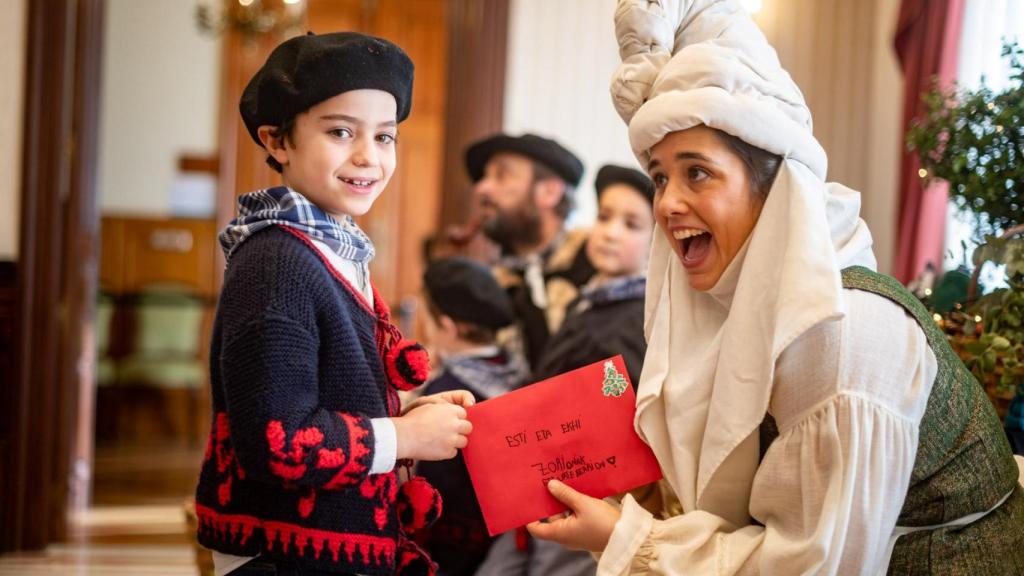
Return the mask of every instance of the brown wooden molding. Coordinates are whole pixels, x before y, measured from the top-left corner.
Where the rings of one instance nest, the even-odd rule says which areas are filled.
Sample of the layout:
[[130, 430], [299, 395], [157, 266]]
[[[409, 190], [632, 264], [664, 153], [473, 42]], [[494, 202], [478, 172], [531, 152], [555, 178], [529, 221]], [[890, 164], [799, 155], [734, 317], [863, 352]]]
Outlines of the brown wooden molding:
[[0, 459], [8, 481], [0, 495], [0, 550], [38, 549], [65, 536], [71, 462], [83, 385], [79, 363], [82, 357], [83, 319], [90, 318], [95, 293], [97, 224], [95, 191], [96, 144], [98, 140], [99, 66], [102, 41], [102, 0], [39, 0], [28, 3], [28, 29], [26, 51], [20, 245], [14, 331], [13, 383], [9, 402], [0, 407]]
[[503, 125], [503, 117], [509, 17], [509, 0], [452, 0], [449, 4], [449, 56], [448, 107], [442, 192], [441, 217], [439, 229], [444, 230], [450, 225], [465, 223], [470, 214], [472, 202], [471, 185], [464, 166], [464, 150], [474, 141], [500, 131]]
[[207, 156], [189, 155], [185, 154], [178, 157], [178, 170], [181, 172], [194, 172], [211, 174], [215, 176], [219, 173], [219, 158], [216, 156]]
[[66, 505], [51, 510], [51, 536], [54, 541], [67, 540], [67, 510], [80, 510], [88, 505], [91, 489], [94, 431], [95, 369], [95, 307], [97, 291], [100, 244], [100, 225], [98, 181], [103, 44], [106, 0], [77, 0], [74, 73], [74, 88], [71, 96], [73, 153], [70, 159], [69, 193], [63, 208], [65, 229], [62, 269], [63, 282], [61, 294], [64, 320], [61, 336], [58, 416], [66, 425], [56, 443], [58, 457], [52, 482], [55, 491], [62, 491], [67, 497]]

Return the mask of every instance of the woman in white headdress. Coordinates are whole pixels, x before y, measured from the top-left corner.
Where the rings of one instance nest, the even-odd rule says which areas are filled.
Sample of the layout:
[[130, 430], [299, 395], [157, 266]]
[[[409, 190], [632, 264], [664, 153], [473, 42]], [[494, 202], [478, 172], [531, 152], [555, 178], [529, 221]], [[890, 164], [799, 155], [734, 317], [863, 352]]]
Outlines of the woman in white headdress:
[[811, 117], [801, 94], [752, 20], [731, 0], [621, 0], [614, 18], [623, 63], [612, 82], [615, 107], [628, 123], [631, 145], [657, 186], [655, 213], [660, 230], [653, 243], [646, 298], [647, 354], [637, 396], [636, 430], [654, 451], [684, 513], [668, 518], [652, 516], [627, 495], [619, 508], [552, 481], [551, 492], [572, 509], [570, 516], [528, 526], [535, 536], [600, 553], [598, 574], [1024, 574], [1024, 492], [1018, 484], [1020, 473], [991, 404], [919, 303], [893, 279], [876, 273], [870, 233], [859, 215], [859, 193], [825, 181], [827, 157], [812, 134]]

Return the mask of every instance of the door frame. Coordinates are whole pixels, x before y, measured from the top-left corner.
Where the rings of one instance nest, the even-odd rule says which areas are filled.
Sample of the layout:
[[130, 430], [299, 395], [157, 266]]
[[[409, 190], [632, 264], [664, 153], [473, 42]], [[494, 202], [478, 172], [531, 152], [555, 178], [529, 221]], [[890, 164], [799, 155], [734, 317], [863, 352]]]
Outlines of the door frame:
[[9, 478], [0, 497], [0, 551], [41, 549], [51, 542], [67, 540], [69, 504], [80, 508], [87, 504], [91, 469], [93, 364], [92, 328], [98, 271], [97, 148], [99, 139], [100, 67], [102, 59], [104, 0], [28, 0], [21, 179], [20, 243], [18, 252], [12, 383], [0, 438], [2, 465]]

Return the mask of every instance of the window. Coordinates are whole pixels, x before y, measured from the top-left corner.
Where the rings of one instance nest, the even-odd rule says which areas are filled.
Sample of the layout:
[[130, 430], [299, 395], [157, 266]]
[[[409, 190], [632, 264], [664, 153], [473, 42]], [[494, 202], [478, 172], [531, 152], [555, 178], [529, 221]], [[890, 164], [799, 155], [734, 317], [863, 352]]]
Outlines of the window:
[[[959, 53], [957, 80], [960, 85], [969, 89], [977, 88], [983, 82], [996, 92], [1005, 88], [1009, 80], [1010, 69], [1001, 57], [1003, 40], [1024, 42], [1024, 3], [1019, 0], [966, 0], [964, 10]], [[953, 269], [969, 259], [975, 245], [972, 240], [972, 227], [970, 217], [964, 214], [951, 202], [946, 223], [944, 269]], [[989, 265], [983, 271], [980, 282], [988, 288], [1005, 286], [1002, 268]]]

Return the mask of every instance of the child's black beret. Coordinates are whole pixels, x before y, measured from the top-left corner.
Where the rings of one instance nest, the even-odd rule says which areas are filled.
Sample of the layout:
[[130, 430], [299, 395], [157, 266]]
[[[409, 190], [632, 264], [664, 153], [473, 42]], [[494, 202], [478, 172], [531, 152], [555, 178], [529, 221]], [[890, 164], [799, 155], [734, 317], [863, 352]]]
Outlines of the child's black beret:
[[424, 274], [424, 287], [430, 299], [441, 313], [455, 320], [493, 329], [500, 329], [512, 323], [514, 319], [512, 306], [508, 295], [487, 267], [473, 260], [463, 257], [453, 257], [437, 260], [429, 265]]
[[597, 197], [600, 198], [604, 190], [609, 186], [616, 184], [624, 184], [633, 188], [647, 199], [648, 203], [653, 203], [654, 193], [655, 192], [653, 183], [647, 175], [635, 169], [610, 164], [601, 167], [596, 176], [595, 185]]
[[247, 129], [254, 140], [260, 145], [257, 129], [263, 125], [278, 126], [315, 105], [344, 92], [362, 89], [375, 89], [385, 91], [393, 95], [397, 104], [397, 121], [401, 122], [409, 116], [411, 106], [414, 69], [413, 63], [403, 50], [389, 41], [355, 32], [340, 32], [318, 35], [311, 33], [289, 39], [274, 49], [263, 66], [248, 83], [240, 99], [240, 112]]
[[467, 149], [465, 161], [468, 172], [474, 183], [483, 178], [486, 165], [493, 155], [503, 152], [516, 153], [532, 159], [548, 167], [570, 185], [577, 186], [583, 174], [583, 164], [575, 155], [555, 141], [532, 134], [525, 134], [521, 136], [512, 136], [504, 134], [498, 134], [476, 142]]

